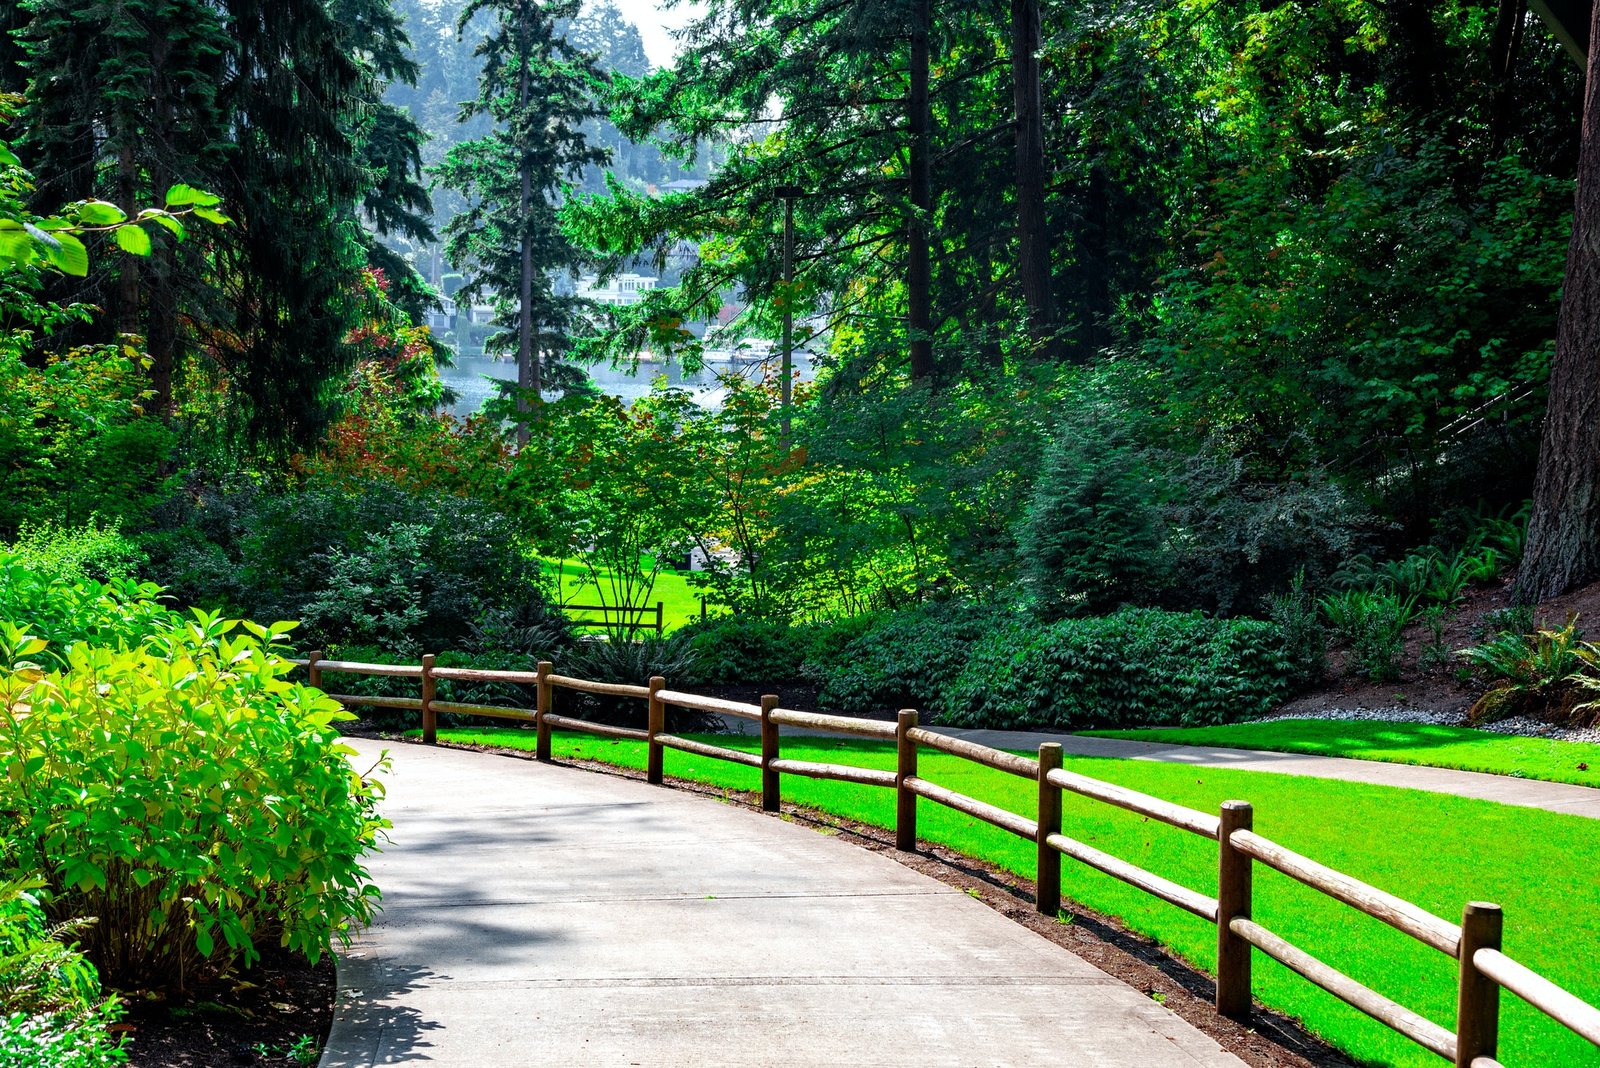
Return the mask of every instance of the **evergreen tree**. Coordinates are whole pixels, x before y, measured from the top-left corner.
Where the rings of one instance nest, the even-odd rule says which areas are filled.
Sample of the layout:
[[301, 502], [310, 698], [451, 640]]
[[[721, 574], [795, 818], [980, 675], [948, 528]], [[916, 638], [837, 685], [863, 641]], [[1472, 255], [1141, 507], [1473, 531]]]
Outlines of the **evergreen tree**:
[[597, 114], [595, 100], [602, 78], [591, 57], [573, 47], [559, 31], [556, 21], [573, 18], [579, 8], [576, 0], [473, 0], [458, 18], [460, 33], [480, 11], [493, 16], [492, 30], [475, 52], [484, 61], [477, 97], [462, 107], [462, 120], [487, 115], [495, 124], [489, 135], [454, 146], [436, 170], [439, 183], [460, 192], [469, 206], [445, 227], [449, 260], [470, 275], [461, 298], [492, 297], [500, 330], [487, 341], [491, 351], [517, 353], [519, 412], [527, 414], [543, 389], [546, 356], [561, 353], [576, 325], [577, 300], [557, 292], [556, 275], [564, 269], [575, 274], [580, 254], [563, 233], [556, 215], [557, 197], [588, 165], [605, 162], [605, 152], [588, 144], [580, 125]]

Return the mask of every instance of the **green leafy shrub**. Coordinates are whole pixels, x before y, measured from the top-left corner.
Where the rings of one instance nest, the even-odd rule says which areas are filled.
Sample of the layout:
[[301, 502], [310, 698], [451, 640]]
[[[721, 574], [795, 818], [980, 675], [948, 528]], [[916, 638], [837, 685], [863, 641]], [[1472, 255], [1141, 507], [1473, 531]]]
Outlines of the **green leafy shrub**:
[[1292, 694], [1297, 667], [1286, 650], [1283, 632], [1271, 623], [1246, 619], [1221, 619], [1149, 609], [1129, 609], [1107, 616], [1067, 620], [1046, 626], [1017, 621], [974, 644], [967, 666], [945, 692], [940, 722], [956, 726], [1022, 729], [1216, 724], [1259, 716]]
[[1304, 570], [1296, 574], [1289, 591], [1272, 598], [1269, 617], [1282, 633], [1285, 652], [1295, 669], [1291, 682], [1297, 689], [1309, 686], [1322, 678], [1326, 668], [1327, 636], [1320, 617], [1317, 604], [1306, 586]]
[[152, 634], [165, 632], [182, 623], [181, 616], [156, 600], [161, 591], [157, 586], [128, 579], [113, 579], [103, 582], [50, 575], [30, 567], [16, 555], [0, 551], [0, 621], [49, 643], [39, 655], [47, 662], [60, 663], [68, 645], [81, 641], [118, 648], [136, 648]]
[[127, 1057], [119, 1042], [113, 1041], [106, 1028], [121, 1017], [117, 999], [103, 996], [95, 968], [64, 940], [87, 925], [81, 922], [49, 926], [40, 903], [30, 891], [37, 888], [37, 880], [15, 878], [0, 883], [0, 1066], [7, 1068], [103, 1068], [124, 1063]]
[[411, 492], [381, 481], [342, 489], [304, 489], [273, 492], [243, 481], [193, 487], [160, 510], [161, 531], [147, 541], [152, 573], [182, 602], [223, 606], [252, 618], [303, 619], [305, 646], [376, 645], [408, 655], [473, 647], [501, 612], [514, 607], [525, 627], [537, 619], [559, 624], [543, 593], [545, 580], [511, 520], [487, 503], [443, 493]]
[[1536, 628], [1533, 606], [1523, 605], [1513, 605], [1507, 607], [1484, 612], [1474, 631], [1474, 636], [1481, 640], [1509, 633], [1519, 636], [1530, 633]]
[[1290, 481], [1264, 480], [1254, 475], [1246, 462], [1211, 443], [1194, 455], [1172, 465], [1165, 475], [1178, 489], [1164, 510], [1170, 537], [1166, 548], [1179, 581], [1165, 591], [1160, 603], [1170, 607], [1198, 608], [1221, 614], [1236, 614], [1269, 604], [1272, 596], [1289, 588], [1298, 574], [1315, 589], [1368, 539], [1375, 522], [1339, 484], [1314, 474]]
[[[595, 681], [646, 686], [652, 676], [662, 676], [671, 686], [693, 677], [695, 652], [690, 638], [679, 632], [661, 637], [649, 636], [631, 641], [597, 640], [579, 642], [556, 666], [557, 673]], [[643, 728], [647, 722], [647, 705], [640, 699], [561, 691], [557, 698], [561, 712], [592, 720]], [[697, 729], [713, 726], [716, 720], [682, 709], [669, 709], [668, 718], [672, 729]]]
[[1150, 457], [1119, 424], [1090, 417], [1072, 420], [1060, 431], [1047, 452], [1018, 539], [1022, 563], [1021, 578], [1041, 614], [1049, 618], [1102, 611], [1130, 602], [1146, 603], [1168, 584], [1169, 574], [1159, 492]]
[[875, 617], [870, 628], [845, 645], [826, 673], [819, 702], [851, 713], [906, 706], [941, 712], [939, 697], [952, 680], [961, 672], [973, 644], [1006, 623], [1009, 614], [966, 602], [936, 602]]
[[783, 681], [800, 677], [802, 667], [810, 654], [817, 625], [793, 626], [783, 621], [734, 615], [694, 622], [676, 632], [686, 637], [694, 654], [691, 683], [702, 685], [725, 685], [743, 682]]
[[143, 555], [133, 543], [122, 534], [120, 522], [115, 520], [103, 526], [93, 516], [87, 523], [76, 527], [66, 527], [51, 523], [24, 523], [12, 544], [0, 546], [0, 551], [30, 570], [45, 576], [70, 581], [86, 579], [101, 580], [130, 578], [143, 560]]
[[156, 629], [139, 646], [103, 647], [80, 642], [62, 653], [66, 670], [46, 672], [21, 663], [0, 674], [0, 764], [10, 772], [0, 783], [0, 809], [8, 822], [6, 865], [45, 877], [52, 917], [95, 916], [98, 922], [81, 933], [85, 952], [109, 983], [125, 988], [180, 987], [199, 974], [253, 961], [262, 943], [276, 943], [316, 959], [332, 938], [370, 917], [377, 893], [360, 862], [385, 823], [374, 812], [379, 787], [351, 770], [335, 724], [350, 717], [318, 690], [286, 681], [291, 666], [276, 653], [288, 623], [265, 627], [196, 612], [181, 625]]

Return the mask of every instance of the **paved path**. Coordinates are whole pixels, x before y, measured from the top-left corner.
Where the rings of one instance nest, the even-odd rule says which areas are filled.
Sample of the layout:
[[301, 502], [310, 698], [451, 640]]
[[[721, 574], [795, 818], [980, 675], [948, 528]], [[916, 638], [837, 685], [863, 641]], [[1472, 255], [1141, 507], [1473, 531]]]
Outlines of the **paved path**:
[[1367, 760], [1142, 741], [1049, 733], [1017, 732], [944, 728], [943, 732], [994, 747], [1024, 750], [1035, 749], [1041, 742], [1056, 741], [1070, 754], [1193, 764], [1202, 766], [1309, 776], [1438, 792], [1600, 819], [1600, 790], [1589, 787], [1481, 773]]
[[[403, 745], [395, 747], [385, 811], [394, 824], [391, 844], [371, 865], [385, 896], [382, 916], [340, 959], [338, 1008], [322, 1068], [424, 1063], [461, 1068], [602, 1065], [1041, 1065], [1240, 1068], [1241, 1062], [1152, 1000], [951, 887], [813, 830], [711, 800], [614, 777], [497, 756]], [[356, 740], [363, 755], [375, 754], [378, 743]]]

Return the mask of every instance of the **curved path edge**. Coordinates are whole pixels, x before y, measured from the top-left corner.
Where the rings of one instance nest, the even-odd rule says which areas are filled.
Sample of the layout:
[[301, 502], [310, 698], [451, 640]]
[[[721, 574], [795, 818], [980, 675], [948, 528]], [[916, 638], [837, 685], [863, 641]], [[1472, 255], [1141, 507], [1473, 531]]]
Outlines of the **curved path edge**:
[[1600, 789], [1494, 774], [1372, 760], [1204, 746], [1195, 746], [1045, 732], [1024, 732], [934, 727], [937, 731], [1000, 749], [1029, 750], [1044, 742], [1057, 742], [1070, 755], [1191, 764], [1197, 766], [1307, 776], [1435, 792], [1600, 819]]
[[[322, 1068], [355, 1068], [414, 1063], [481, 1068], [517, 1065], [1045, 1065], [1238, 1067], [1243, 1063], [1167, 1009], [1070, 953], [947, 885], [804, 826], [629, 779], [477, 753], [403, 745], [393, 747], [384, 811], [395, 827], [370, 869], [384, 891], [383, 912], [338, 958], [338, 1002]], [[354, 738], [360, 761], [374, 760], [382, 745]]]

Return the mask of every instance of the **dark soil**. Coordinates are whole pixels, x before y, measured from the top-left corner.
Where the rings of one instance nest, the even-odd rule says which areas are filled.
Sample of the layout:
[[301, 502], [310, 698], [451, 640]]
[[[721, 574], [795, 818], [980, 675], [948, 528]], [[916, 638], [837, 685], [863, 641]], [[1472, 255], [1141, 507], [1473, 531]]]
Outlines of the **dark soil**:
[[131, 1068], [293, 1068], [316, 1063], [331, 1026], [336, 983], [334, 959], [330, 952], [315, 965], [286, 951], [272, 950], [255, 966], [231, 979], [202, 984], [182, 999], [128, 998], [126, 1018], [115, 1028], [123, 1033]]
[[[1464, 713], [1485, 690], [1484, 682], [1465, 673], [1455, 652], [1493, 636], [1486, 628], [1485, 615], [1510, 607], [1511, 579], [1492, 586], [1470, 588], [1458, 608], [1447, 615], [1442, 634], [1442, 646], [1450, 654], [1446, 663], [1421, 669], [1424, 648], [1434, 637], [1424, 624], [1414, 624], [1406, 630], [1406, 649], [1400, 661], [1400, 677], [1392, 681], [1372, 682], [1349, 662], [1344, 650], [1331, 650], [1324, 684], [1286, 703], [1276, 712], [1283, 714], [1312, 712], [1326, 709], [1385, 708], [1400, 706], [1441, 713]], [[1580, 628], [1594, 632], [1600, 625], [1600, 582], [1538, 606], [1533, 613], [1534, 625], [1563, 626], [1572, 615], [1578, 616]], [[1585, 629], [1585, 620], [1594, 624]]]
[[[1021, 924], [1156, 1000], [1253, 1068], [1355, 1068], [1357, 1063], [1304, 1030], [1295, 1020], [1258, 1005], [1248, 1026], [1217, 1015], [1213, 1007], [1214, 980], [1172, 955], [1154, 940], [1131, 932], [1114, 919], [1068, 903], [1064, 920], [1040, 915], [1035, 908], [1035, 883], [938, 845], [920, 841], [915, 854], [897, 851], [892, 831], [785, 803], [775, 817], [813, 828], [878, 853], [968, 893], [1012, 921]], [[760, 810], [760, 796], [667, 777], [666, 786]], [[643, 781], [644, 773], [591, 761], [560, 761], [566, 766]], [[454, 745], [523, 760], [533, 759], [526, 751]]]

